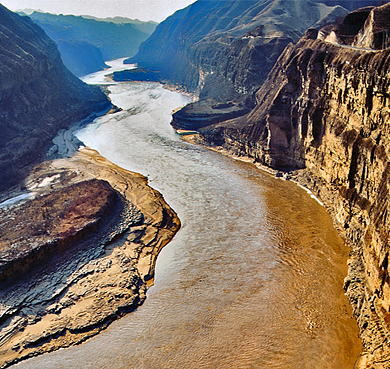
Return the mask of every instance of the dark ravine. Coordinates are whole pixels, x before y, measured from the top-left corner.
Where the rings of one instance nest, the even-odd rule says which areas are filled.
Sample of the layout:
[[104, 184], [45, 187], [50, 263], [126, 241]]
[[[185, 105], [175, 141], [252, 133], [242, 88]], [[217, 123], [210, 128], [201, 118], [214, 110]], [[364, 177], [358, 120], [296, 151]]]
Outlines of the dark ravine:
[[248, 115], [200, 128], [202, 142], [236, 156], [245, 156], [258, 163], [280, 170], [314, 192], [322, 201], [331, 215], [339, 232], [351, 247], [348, 275], [345, 280], [345, 289], [359, 326], [363, 348], [355, 368], [390, 368], [390, 307], [389, 250], [389, 186], [390, 159], [389, 124], [390, 120], [389, 101], [389, 80], [390, 50], [381, 48], [387, 46], [386, 36], [390, 30], [389, 16], [390, 4], [376, 8], [367, 8], [353, 12], [346, 17], [343, 24], [325, 28], [320, 31], [310, 30], [296, 45], [290, 44], [284, 51], [262, 87], [256, 92], [256, 106]]

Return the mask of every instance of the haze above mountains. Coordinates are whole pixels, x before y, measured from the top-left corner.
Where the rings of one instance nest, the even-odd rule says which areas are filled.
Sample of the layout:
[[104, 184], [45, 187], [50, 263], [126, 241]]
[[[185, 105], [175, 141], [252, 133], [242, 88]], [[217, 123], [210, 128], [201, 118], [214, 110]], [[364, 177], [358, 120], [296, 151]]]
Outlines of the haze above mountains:
[[55, 14], [89, 15], [100, 18], [120, 16], [130, 18], [136, 18], [145, 21], [150, 21], [160, 22], [177, 10], [185, 7], [194, 1], [190, 0], [169, 0], [165, 1], [157, 0], [144, 0], [140, 1], [136, 0], [85, 0], [81, 1], [73, 0], [53, 0], [49, 1], [45, 0], [3, 0], [2, 4], [13, 11], [19, 11], [25, 9], [33, 9], [39, 11]]

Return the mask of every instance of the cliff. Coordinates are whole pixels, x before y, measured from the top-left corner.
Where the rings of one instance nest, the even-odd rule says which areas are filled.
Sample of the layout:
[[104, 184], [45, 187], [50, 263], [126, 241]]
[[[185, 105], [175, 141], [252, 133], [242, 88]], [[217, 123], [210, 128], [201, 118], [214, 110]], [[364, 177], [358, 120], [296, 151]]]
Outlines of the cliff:
[[151, 70], [158, 71], [161, 79], [182, 86], [185, 90], [197, 94], [201, 100], [212, 99], [218, 102], [224, 102], [228, 100], [243, 101], [249, 106], [252, 102], [253, 93], [261, 86], [280, 54], [289, 42], [297, 42], [309, 26], [325, 23], [345, 15], [347, 11], [339, 6], [329, 7], [321, 3], [308, 1], [260, 0], [243, 1], [237, 0], [199, 0], [188, 7], [178, 11], [158, 25], [151, 37], [141, 44], [138, 55], [126, 61]]
[[351, 246], [348, 275], [345, 281], [345, 289], [359, 326], [364, 350], [355, 368], [390, 368], [390, 303], [389, 250], [390, 164], [390, 143], [388, 131], [390, 127], [390, 79], [390, 49], [381, 49], [387, 45], [385, 36], [390, 28], [388, 13], [390, 8], [389, 4], [379, 7], [362, 9], [349, 14], [341, 25], [327, 27], [319, 32], [311, 30], [295, 45], [291, 44], [286, 48], [269, 75], [266, 81], [256, 94], [256, 107], [248, 114], [239, 118], [211, 125], [200, 129], [204, 142], [224, 149], [235, 155], [244, 155], [259, 163], [289, 172], [288, 177], [294, 178], [312, 190], [323, 202], [332, 216], [337, 228]]
[[0, 138], [0, 191], [18, 182], [25, 174], [26, 166], [41, 157], [44, 150], [49, 145], [59, 128], [68, 126], [76, 121], [80, 121], [94, 112], [110, 108], [110, 102], [98, 87], [86, 85], [65, 68], [55, 43], [45, 34], [43, 30], [26, 17], [22, 17], [9, 11], [4, 7], [0, 6]]

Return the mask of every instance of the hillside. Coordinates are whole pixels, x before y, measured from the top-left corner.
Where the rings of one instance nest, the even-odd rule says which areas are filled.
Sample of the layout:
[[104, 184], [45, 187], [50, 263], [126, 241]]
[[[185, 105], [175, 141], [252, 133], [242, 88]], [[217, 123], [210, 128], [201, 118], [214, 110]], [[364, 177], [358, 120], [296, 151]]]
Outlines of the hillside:
[[321, 24], [345, 15], [347, 11], [340, 6], [330, 7], [323, 4], [309, 1], [291, 1], [277, 0], [243, 1], [236, 0], [222, 1], [212, 1], [200, 0], [177, 12], [157, 26], [156, 30], [150, 38], [141, 45], [139, 53], [127, 62], [137, 62], [140, 66], [160, 72], [161, 78], [182, 86], [189, 91], [198, 94], [201, 99], [211, 98], [217, 101], [251, 99], [252, 95], [263, 83], [268, 73], [287, 44], [298, 40], [310, 26], [317, 23]]
[[86, 85], [66, 69], [61, 60], [60, 54], [54, 42], [35, 24], [29, 18], [18, 16], [0, 5], [0, 118], [0, 190], [6, 188], [18, 182], [24, 176], [24, 168], [42, 155], [44, 149], [48, 146], [58, 130], [85, 118], [93, 112], [109, 109], [110, 103], [98, 87]]

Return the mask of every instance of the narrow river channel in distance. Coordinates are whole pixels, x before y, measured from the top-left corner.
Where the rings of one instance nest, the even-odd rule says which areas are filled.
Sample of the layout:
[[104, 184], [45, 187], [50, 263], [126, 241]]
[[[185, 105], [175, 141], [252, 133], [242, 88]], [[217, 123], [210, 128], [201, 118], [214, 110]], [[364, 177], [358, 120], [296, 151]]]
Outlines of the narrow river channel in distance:
[[[348, 248], [338, 236], [325, 209], [304, 190], [295, 184], [275, 178], [250, 164], [229, 158], [202, 147], [184, 142], [169, 125], [171, 111], [189, 101], [187, 97], [168, 90], [156, 83], [123, 82], [109, 84], [111, 100], [124, 111], [99, 118], [78, 133], [78, 137], [88, 146], [97, 150], [108, 159], [125, 168], [148, 176], [150, 185], [159, 191], [181, 219], [182, 227], [172, 242], [164, 248], [158, 258], [154, 286], [149, 289], [145, 303], [134, 312], [115, 322], [105, 331], [81, 345], [37, 357], [18, 364], [14, 368], [57, 368], [156, 369], [219, 368], [340, 369], [352, 369], [361, 347], [357, 327], [342, 287], [347, 271]], [[104, 71], [85, 78], [89, 83], [103, 83]], [[117, 61], [111, 63], [114, 68], [123, 68]]]

